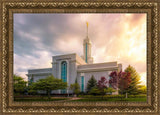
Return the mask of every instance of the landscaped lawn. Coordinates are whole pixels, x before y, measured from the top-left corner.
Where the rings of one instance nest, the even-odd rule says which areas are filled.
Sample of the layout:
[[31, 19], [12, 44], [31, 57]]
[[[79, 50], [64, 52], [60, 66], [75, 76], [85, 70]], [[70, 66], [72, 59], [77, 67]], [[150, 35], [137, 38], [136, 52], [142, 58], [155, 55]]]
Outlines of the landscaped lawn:
[[65, 101], [69, 101], [80, 102], [88, 102], [92, 101], [90, 102], [103, 101], [113, 102], [116, 101], [121, 101], [136, 102], [146, 102], [147, 100], [147, 99], [143, 97], [144, 98], [121, 98], [123, 99], [119, 98], [102, 98], [104, 99], [100, 98], [84, 98], [76, 99], [72, 100], [68, 98], [53, 98], [49, 99], [35, 98], [34, 99], [30, 98], [15, 98], [14, 101], [63, 101], [61, 100]]
[[71, 101], [78, 102], [90, 102], [103, 101], [113, 102], [117, 101], [121, 101], [125, 102], [123, 101], [134, 102], [146, 102], [147, 101], [146, 97], [142, 97], [144, 98], [121, 98], [123, 99], [119, 98], [102, 98], [104, 99], [100, 98], [82, 98], [77, 100], [73, 100]]
[[117, 96], [107, 95], [103, 97], [103, 98], [102, 100], [102, 96], [98, 96], [86, 95], [83, 95], [79, 96], [77, 98], [75, 97], [51, 97], [51, 99], [47, 99], [49, 98], [46, 96], [40, 97], [36, 96], [30, 97], [16, 97], [15, 96], [14, 101], [60, 101], [75, 102], [95, 102], [100, 101], [111, 102], [120, 101], [127, 102], [125, 101], [130, 102], [146, 102], [147, 100], [146, 95], [136, 95], [135, 97], [133, 96], [128, 96], [128, 98], [118, 96], [117, 94]]
[[125, 95], [107, 95], [103, 96], [103, 99], [102, 96], [98, 96], [88, 95], [80, 95], [78, 96], [82, 99], [73, 100], [73, 101], [86, 102], [92, 101], [90, 102], [99, 101], [107, 101], [111, 102], [114, 101], [112, 102], [117, 101], [121, 101], [136, 102], [146, 102], [147, 101], [147, 97], [146, 94], [141, 94], [137, 95], [128, 95], [128, 98], [125, 98]]
[[64, 97], [60, 98], [53, 98], [49, 99], [46, 97], [42, 97], [44, 98], [40, 97], [38, 97], [34, 98], [36, 97], [33, 98], [29, 97], [31, 98], [26, 97], [24, 98], [14, 98], [14, 101], [58, 101], [65, 100], [69, 99]]

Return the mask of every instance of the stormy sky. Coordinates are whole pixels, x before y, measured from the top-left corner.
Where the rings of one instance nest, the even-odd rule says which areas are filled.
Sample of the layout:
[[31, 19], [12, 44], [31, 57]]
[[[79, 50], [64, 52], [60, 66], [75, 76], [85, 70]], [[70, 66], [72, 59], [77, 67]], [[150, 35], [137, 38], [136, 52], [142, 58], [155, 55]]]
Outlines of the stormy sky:
[[89, 24], [88, 33], [92, 43], [92, 55], [94, 58], [94, 63], [100, 63], [113, 61], [117, 61], [123, 65], [123, 71], [129, 64], [133, 66], [141, 76], [141, 80], [144, 85], [146, 82], [146, 14], [140, 13], [113, 13], [93, 14], [89, 13], [75, 14], [31, 14], [25, 13], [27, 14], [16, 13], [18, 14], [14, 14], [14, 73], [20, 75], [27, 80], [27, 69], [47, 68], [51, 67], [52, 56], [71, 53], [76, 53], [80, 56], [83, 55], [83, 40], [86, 36], [86, 20]]

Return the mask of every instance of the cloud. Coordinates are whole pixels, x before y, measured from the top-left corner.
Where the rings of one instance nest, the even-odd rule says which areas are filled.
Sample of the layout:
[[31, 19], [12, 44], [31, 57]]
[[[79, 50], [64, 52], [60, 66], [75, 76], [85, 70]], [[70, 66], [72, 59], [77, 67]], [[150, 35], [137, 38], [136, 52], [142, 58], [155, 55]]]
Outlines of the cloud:
[[45, 51], [41, 50], [43, 51], [35, 51], [34, 53], [36, 56], [37, 54], [39, 58], [29, 55], [25, 55], [23, 56], [15, 54], [14, 55], [14, 73], [20, 75], [26, 80], [27, 80], [26, 74], [27, 74], [28, 69], [32, 69], [45, 68], [49, 68], [53, 65], [51, 65], [52, 59], [52, 54], [50, 54], [50, 52]]
[[86, 21], [90, 22], [89, 23], [88, 32], [89, 37], [92, 42], [92, 54], [94, 58], [95, 63], [104, 62], [117, 61], [123, 64], [123, 69], [125, 69], [129, 64], [134, 66], [139, 73], [145, 75], [146, 69], [146, 14], [136, 13], [125, 14], [121, 13], [114, 14], [110, 13], [106, 14], [60, 14], [21, 14], [17, 13], [19, 14], [14, 14], [14, 53], [15, 65], [14, 63], [15, 72], [24, 74], [28, 69], [40, 67], [43, 68], [47, 67], [51, 67], [50, 62], [52, 56], [70, 53], [76, 53], [81, 56], [83, 53], [83, 40], [86, 36]]

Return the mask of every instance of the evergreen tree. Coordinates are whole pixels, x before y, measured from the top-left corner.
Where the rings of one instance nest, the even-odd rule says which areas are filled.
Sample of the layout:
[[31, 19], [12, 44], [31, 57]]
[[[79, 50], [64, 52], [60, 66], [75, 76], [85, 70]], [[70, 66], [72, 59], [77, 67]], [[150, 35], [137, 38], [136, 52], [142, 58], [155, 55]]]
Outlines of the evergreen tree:
[[89, 92], [92, 88], [96, 87], [97, 83], [97, 81], [92, 74], [92, 77], [88, 80], [87, 87], [87, 91]]
[[147, 93], [147, 89], [145, 85], [139, 85], [139, 89], [138, 89], [140, 94], [146, 94]]
[[140, 82], [140, 75], [136, 72], [135, 68], [129, 65], [125, 70], [125, 72], [129, 72], [131, 75], [131, 82], [129, 86], [126, 90], [129, 94], [138, 94], [138, 90]]

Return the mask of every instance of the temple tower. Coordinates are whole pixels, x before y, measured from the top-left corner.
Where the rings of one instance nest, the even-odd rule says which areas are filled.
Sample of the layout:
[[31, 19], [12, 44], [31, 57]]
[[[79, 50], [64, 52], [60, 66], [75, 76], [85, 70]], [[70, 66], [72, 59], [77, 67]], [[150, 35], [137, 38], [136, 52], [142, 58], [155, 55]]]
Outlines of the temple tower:
[[86, 23], [87, 27], [87, 35], [83, 42], [83, 59], [84, 59], [86, 63], [91, 64], [93, 63], [93, 58], [91, 56], [91, 50], [92, 44], [91, 46], [91, 41], [88, 36], [88, 22]]

